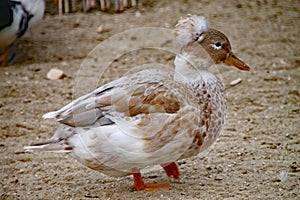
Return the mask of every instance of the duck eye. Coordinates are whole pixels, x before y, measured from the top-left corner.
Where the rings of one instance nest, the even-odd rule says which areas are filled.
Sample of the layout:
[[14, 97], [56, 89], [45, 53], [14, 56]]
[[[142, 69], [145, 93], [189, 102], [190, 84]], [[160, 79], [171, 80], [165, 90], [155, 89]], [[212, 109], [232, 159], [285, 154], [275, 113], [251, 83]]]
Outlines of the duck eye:
[[222, 43], [220, 42], [216, 42], [209, 45], [214, 48], [216, 50], [220, 50], [222, 47]]
[[220, 42], [216, 42], [215, 45], [217, 47], [221, 47], [222, 44]]

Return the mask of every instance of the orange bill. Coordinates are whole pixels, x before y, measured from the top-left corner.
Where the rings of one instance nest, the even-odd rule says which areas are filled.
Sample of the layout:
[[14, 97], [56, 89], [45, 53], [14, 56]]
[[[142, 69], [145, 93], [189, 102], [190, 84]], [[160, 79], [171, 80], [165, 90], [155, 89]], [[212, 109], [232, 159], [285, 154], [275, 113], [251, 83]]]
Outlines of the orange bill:
[[246, 70], [246, 71], [250, 70], [250, 67], [248, 66], [241, 60], [237, 57], [231, 52], [231, 54], [230, 52], [225, 60], [225, 63], [229, 65], [235, 66], [237, 68], [241, 70]]

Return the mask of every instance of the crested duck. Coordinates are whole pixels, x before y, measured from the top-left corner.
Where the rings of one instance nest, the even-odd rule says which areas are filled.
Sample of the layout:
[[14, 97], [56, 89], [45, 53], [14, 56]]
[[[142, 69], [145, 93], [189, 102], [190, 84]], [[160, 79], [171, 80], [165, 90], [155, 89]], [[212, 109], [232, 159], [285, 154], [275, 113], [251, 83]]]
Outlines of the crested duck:
[[215, 29], [209, 28], [206, 20], [203, 16], [189, 15], [178, 20], [174, 30], [175, 37], [182, 46], [181, 52], [175, 58], [175, 74], [156, 69], [143, 70], [135, 74], [129, 75], [104, 85], [93, 91], [75, 100], [58, 110], [42, 115], [46, 119], [54, 119], [61, 124], [55, 134], [49, 139], [24, 147], [28, 151], [39, 150], [69, 153], [80, 162], [90, 168], [111, 176], [122, 176], [133, 175], [134, 179], [133, 189], [138, 190], [155, 190], [172, 189], [168, 182], [149, 184], [145, 184], [139, 170], [152, 165], [161, 165], [168, 177], [179, 178], [180, 174], [176, 161], [196, 155], [204, 151], [214, 143], [219, 136], [225, 118], [226, 106], [225, 89], [220, 79], [208, 70], [211, 60], [216, 64], [224, 63], [246, 71], [251, 69], [233, 53], [228, 38], [221, 32]]

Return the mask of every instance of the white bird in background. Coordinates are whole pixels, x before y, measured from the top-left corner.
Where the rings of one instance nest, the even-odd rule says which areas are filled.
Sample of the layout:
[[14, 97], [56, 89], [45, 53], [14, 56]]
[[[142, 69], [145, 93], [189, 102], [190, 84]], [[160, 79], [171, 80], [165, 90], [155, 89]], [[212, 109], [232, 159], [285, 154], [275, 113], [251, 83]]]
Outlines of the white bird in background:
[[178, 178], [180, 174], [176, 161], [180, 159], [191, 157], [205, 150], [215, 142], [219, 135], [225, 118], [226, 106], [225, 89], [220, 79], [208, 70], [211, 60], [216, 64], [225, 63], [236, 67], [241, 70], [250, 70], [248, 66], [233, 54], [229, 40], [224, 34], [217, 30], [209, 28], [206, 19], [202, 16], [189, 15], [179, 20], [173, 33], [182, 46], [181, 53], [175, 57], [175, 74], [170, 73], [163, 70], [152, 69], [144, 70], [132, 75], [126, 76], [102, 86], [95, 90], [73, 101], [59, 110], [45, 114], [42, 118], [49, 119], [54, 119], [61, 124], [52, 138], [25, 147], [27, 151], [38, 150], [69, 153], [80, 162], [90, 168], [111, 176], [125, 176], [133, 174], [135, 190], [153, 190], [172, 189], [168, 182], [149, 184], [144, 184], [139, 170], [152, 165], [161, 165], [168, 176]]
[[11, 48], [13, 43], [19, 38], [25, 34], [28, 29], [36, 25], [40, 21], [42, 20], [44, 14], [45, 8], [45, 0], [1, 0], [0, 3], [0, 49], [3, 49], [0, 59], [0, 65], [5, 64], [8, 60], [11, 53], [12, 56]]

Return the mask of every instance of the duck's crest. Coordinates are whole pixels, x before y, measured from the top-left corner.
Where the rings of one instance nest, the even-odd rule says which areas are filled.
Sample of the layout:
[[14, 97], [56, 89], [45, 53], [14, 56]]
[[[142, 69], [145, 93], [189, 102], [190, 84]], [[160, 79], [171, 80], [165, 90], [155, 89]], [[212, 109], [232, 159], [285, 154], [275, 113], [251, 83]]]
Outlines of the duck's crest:
[[201, 37], [200, 37], [202, 33], [208, 30], [208, 24], [205, 17], [203, 16], [198, 16], [189, 14], [185, 17], [183, 17], [179, 19], [176, 26], [175, 27], [174, 34], [176, 39], [181, 45], [185, 45], [193, 41], [197, 41], [201, 40]]

